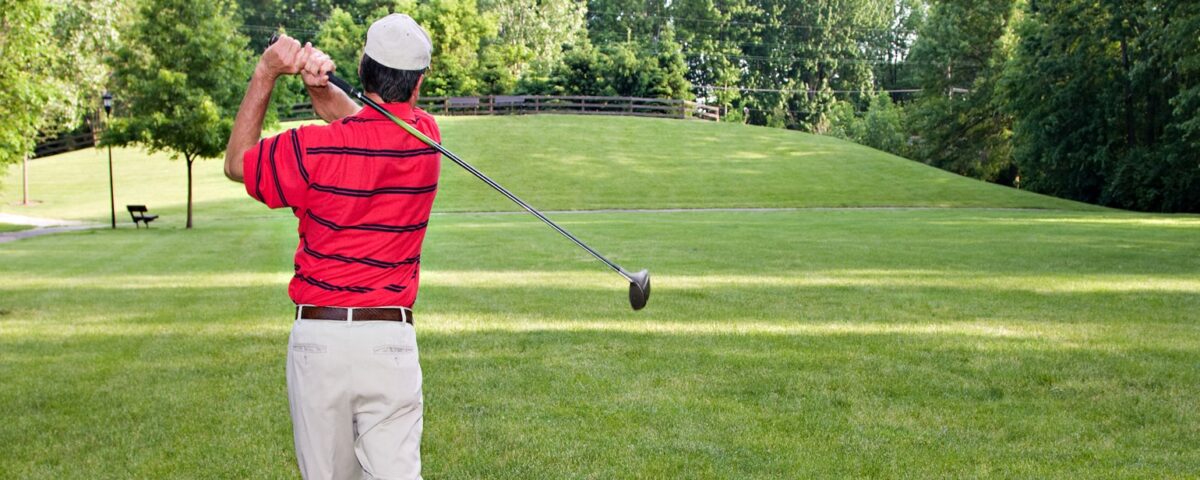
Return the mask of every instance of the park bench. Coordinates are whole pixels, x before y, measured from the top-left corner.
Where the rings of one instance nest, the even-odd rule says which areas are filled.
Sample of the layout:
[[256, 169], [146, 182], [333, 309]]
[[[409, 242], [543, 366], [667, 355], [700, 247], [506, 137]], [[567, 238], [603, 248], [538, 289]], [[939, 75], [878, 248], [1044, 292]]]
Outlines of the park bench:
[[494, 113], [498, 111], [505, 113], [512, 113], [521, 108], [525, 101], [526, 96], [508, 96], [498, 95], [493, 98], [492, 108], [490, 112]]
[[149, 228], [149, 223], [158, 218], [158, 215], [153, 215], [147, 214], [147, 207], [144, 205], [127, 205], [127, 208], [135, 224], [135, 228], [138, 228], [139, 221], [140, 222]]
[[479, 114], [480, 101], [479, 97], [449, 97], [446, 101], [446, 109], [449, 111], [461, 111], [470, 110], [475, 114]]

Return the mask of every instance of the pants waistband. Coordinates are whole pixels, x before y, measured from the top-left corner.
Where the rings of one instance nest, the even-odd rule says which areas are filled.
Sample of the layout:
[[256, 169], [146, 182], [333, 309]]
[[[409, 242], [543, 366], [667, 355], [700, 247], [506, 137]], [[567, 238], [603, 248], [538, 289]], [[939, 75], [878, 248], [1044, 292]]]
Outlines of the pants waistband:
[[393, 321], [414, 324], [412, 309], [405, 307], [327, 307], [307, 305], [296, 305], [296, 320], [304, 319], [309, 320], [358, 321]]

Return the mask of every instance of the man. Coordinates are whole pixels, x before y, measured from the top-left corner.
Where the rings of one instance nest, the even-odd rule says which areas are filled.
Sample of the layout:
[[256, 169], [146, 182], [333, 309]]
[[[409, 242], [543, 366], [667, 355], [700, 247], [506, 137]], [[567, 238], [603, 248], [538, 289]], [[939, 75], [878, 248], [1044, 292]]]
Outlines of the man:
[[[440, 171], [438, 154], [373, 110], [360, 108], [343, 92], [328, 84], [326, 74], [335, 68], [328, 56], [285, 35], [262, 54], [238, 112], [227, 149], [225, 168], [228, 178], [244, 183], [248, 194], [272, 208], [290, 207], [299, 220], [299, 240], [289, 294], [298, 307], [289, 342], [287, 382], [298, 465], [305, 479], [377, 478], [397, 479], [420, 478], [419, 444], [422, 431], [422, 390], [412, 312], [419, 279], [420, 251]], [[433, 50], [427, 33], [408, 16], [393, 13], [370, 26], [359, 71], [366, 95], [438, 142], [441, 135], [432, 117], [414, 106]], [[262, 120], [274, 85], [279, 76], [300, 73], [318, 113], [329, 125], [305, 126], [260, 141]]]

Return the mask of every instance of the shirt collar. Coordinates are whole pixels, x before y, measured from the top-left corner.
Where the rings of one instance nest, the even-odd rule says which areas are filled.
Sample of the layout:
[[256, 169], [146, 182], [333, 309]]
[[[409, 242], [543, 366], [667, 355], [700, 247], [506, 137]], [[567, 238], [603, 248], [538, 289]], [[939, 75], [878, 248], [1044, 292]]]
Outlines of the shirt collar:
[[[413, 105], [407, 102], [400, 102], [396, 103], [385, 103], [379, 104], [386, 110], [394, 116], [410, 123], [414, 123], [416, 119]], [[387, 119], [383, 115], [369, 106], [365, 106], [353, 116], [368, 119]]]

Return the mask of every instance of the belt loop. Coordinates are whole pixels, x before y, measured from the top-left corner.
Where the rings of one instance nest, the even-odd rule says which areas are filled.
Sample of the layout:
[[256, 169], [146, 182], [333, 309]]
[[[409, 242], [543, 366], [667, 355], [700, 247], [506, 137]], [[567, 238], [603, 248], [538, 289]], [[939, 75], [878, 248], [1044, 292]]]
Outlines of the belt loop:
[[347, 310], [347, 324], [350, 324], [353, 320], [353, 315], [355, 308], [353, 307], [349, 307], [345, 310]]
[[297, 309], [296, 318], [297, 321], [301, 320], [302, 316], [302, 313], [303, 305], [297, 305]]

